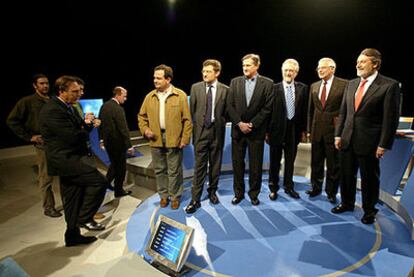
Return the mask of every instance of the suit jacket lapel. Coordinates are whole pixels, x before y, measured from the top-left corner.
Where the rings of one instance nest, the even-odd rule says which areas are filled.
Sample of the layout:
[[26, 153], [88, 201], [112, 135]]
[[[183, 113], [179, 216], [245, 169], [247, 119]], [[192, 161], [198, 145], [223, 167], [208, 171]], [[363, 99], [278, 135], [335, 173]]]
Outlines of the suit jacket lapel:
[[338, 90], [336, 84], [336, 78], [334, 78], [332, 82], [330, 90], [328, 96], [326, 100], [326, 102], [325, 109], [327, 105], [328, 106], [330, 102], [329, 103], [329, 99], [333, 98], [335, 94], [336, 94]]
[[202, 109], [202, 113], [200, 114], [204, 115], [206, 111], [206, 107], [207, 103], [206, 101], [207, 95], [206, 87], [206, 83], [202, 83], [202, 84], [197, 91], [197, 96], [199, 104], [198, 102], [197, 106], [198, 106]]
[[[355, 107], [355, 95], [358, 88], [359, 82], [359, 80], [358, 79], [354, 79], [356, 80], [350, 82], [349, 85], [349, 91], [352, 92], [351, 95], [347, 96], [351, 98], [352, 106], [352, 107]], [[352, 109], [354, 112], [354, 108]]]
[[313, 98], [314, 96], [317, 100], [316, 102], [317, 104], [319, 109], [322, 109], [322, 104], [320, 99], [319, 96], [320, 87], [322, 86], [322, 81], [320, 81], [318, 86], [314, 86], [318, 88], [313, 91], [312, 90]]
[[223, 89], [219, 82], [217, 82], [216, 94], [214, 106], [216, 108], [217, 105], [220, 101], [222, 97], [223, 92], [222, 94]]
[[359, 107], [358, 110], [360, 110], [363, 105], [368, 101], [369, 101], [369, 99], [379, 87], [377, 83], [378, 75], [375, 81], [374, 79], [374, 81], [370, 86], [363, 97]]
[[242, 109], [240, 110], [245, 111], [247, 108], [247, 102], [245, 88], [245, 79], [244, 77], [239, 79], [238, 86], [240, 86], [238, 90], [236, 90], [241, 92], [240, 98], [241, 102], [241, 104], [240, 102]]
[[[280, 94], [279, 93], [282, 95], [280, 96], [283, 100], [283, 110], [285, 117], [287, 114], [287, 109], [286, 105], [287, 105], [284, 89], [285, 89], [283, 85], [283, 82], [281, 82], [278, 86], [276, 90], [276, 94]], [[276, 97], [279, 95], [274, 95], [274, 97]]]
[[298, 107], [301, 95], [299, 92], [299, 90], [296, 84], [296, 82], [294, 82], [295, 92], [295, 113], [296, 115], [297, 107]]

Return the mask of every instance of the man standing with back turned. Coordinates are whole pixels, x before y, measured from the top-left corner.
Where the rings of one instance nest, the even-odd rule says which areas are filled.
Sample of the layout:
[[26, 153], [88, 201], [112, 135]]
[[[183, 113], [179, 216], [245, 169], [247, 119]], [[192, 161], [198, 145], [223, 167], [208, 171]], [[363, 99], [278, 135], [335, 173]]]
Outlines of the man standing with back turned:
[[361, 175], [362, 207], [364, 214], [360, 221], [365, 224], [375, 223], [377, 210], [375, 206], [379, 198], [379, 182], [380, 172], [379, 161], [392, 146], [399, 119], [399, 104], [400, 90], [398, 82], [378, 73], [381, 65], [381, 54], [377, 49], [367, 48], [362, 51], [358, 57], [356, 66], [358, 78], [351, 80], [345, 91], [335, 132], [335, 147], [341, 150], [341, 168], [342, 172], [341, 193], [341, 204], [332, 209], [332, 213], [341, 213], [354, 210], [356, 192], [357, 174], [359, 167]]
[[124, 110], [122, 106], [127, 98], [127, 90], [122, 87], [118, 86], [113, 89], [113, 97], [102, 106], [99, 113], [99, 116], [102, 122], [99, 130], [100, 132], [100, 137], [110, 159], [110, 165], [106, 176], [109, 184], [114, 180], [114, 193], [115, 197], [120, 197], [128, 195], [132, 192], [130, 191], [125, 191], [123, 187], [126, 171], [126, 153], [133, 155], [135, 151], [131, 144], [129, 131]]

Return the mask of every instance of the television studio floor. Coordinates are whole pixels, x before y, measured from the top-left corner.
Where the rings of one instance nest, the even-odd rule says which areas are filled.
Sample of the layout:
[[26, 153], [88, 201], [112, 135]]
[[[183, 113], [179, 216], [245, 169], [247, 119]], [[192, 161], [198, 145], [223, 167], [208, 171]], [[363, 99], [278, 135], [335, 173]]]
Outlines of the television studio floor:
[[135, 186], [131, 187], [133, 195], [116, 200], [110, 193], [102, 210], [106, 216], [102, 221], [108, 226], [104, 232], [89, 232], [100, 239], [92, 245], [66, 248], [63, 243], [64, 217], [54, 219], [42, 215], [39, 195], [36, 183], [35, 158], [30, 148], [20, 148], [15, 151], [0, 150], [0, 260], [9, 256], [31, 277], [42, 276], [165, 276], [150, 266], [141, 256], [149, 235], [150, 224], [157, 214], [162, 214], [195, 228], [195, 241], [187, 262], [192, 270], [185, 276], [402, 276], [407, 277], [414, 264], [414, 241], [410, 240], [409, 233], [401, 220], [386, 207], [380, 205], [377, 224], [367, 226], [358, 221], [363, 213], [358, 207], [355, 212], [336, 215], [329, 212], [332, 206], [323, 195], [310, 200], [304, 192], [308, 187], [300, 176], [295, 179], [298, 192], [302, 195], [300, 200], [292, 200], [281, 190], [278, 200], [273, 202], [268, 199], [265, 185], [260, 196], [261, 204], [255, 207], [246, 199], [236, 206], [230, 203], [232, 196], [232, 175], [222, 175], [219, 192], [220, 204], [212, 206], [207, 200], [203, 200], [201, 209], [191, 216], [185, 214], [184, 210], [190, 196], [188, 181], [180, 209], [174, 211], [169, 208], [159, 209], [159, 197], [149, 190]]

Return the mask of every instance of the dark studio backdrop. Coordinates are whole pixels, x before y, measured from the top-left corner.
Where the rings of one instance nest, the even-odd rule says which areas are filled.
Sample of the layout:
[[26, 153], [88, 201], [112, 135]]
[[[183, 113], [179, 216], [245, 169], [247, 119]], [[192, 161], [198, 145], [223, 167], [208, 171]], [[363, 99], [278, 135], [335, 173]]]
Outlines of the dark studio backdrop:
[[68, 1], [16, 3], [2, 10], [10, 19], [1, 19], [3, 58], [3, 89], [1, 105], [1, 148], [25, 144], [7, 128], [5, 121], [8, 114], [18, 99], [33, 92], [31, 88], [31, 78], [33, 74], [42, 72], [48, 76], [52, 85], [56, 78], [64, 74], [77, 75], [86, 81], [85, 98], [110, 98], [112, 88], [118, 84], [127, 88], [129, 93], [125, 108], [130, 129], [137, 130], [137, 115], [144, 96], [153, 88], [152, 77], [154, 66], [164, 63], [174, 68], [173, 84], [188, 93], [193, 82], [201, 81], [201, 63], [209, 57], [222, 61], [223, 70], [220, 80], [228, 84], [232, 78], [242, 74], [241, 57], [248, 53], [258, 53], [263, 61], [259, 72], [277, 82], [281, 80], [281, 63], [288, 58], [298, 59], [301, 68], [297, 80], [310, 84], [318, 79], [315, 70], [318, 60], [323, 57], [332, 57], [337, 63], [337, 76], [349, 79], [356, 78], [355, 63], [360, 50], [369, 47], [377, 48], [383, 54], [383, 62], [380, 72], [401, 82], [403, 95], [402, 116], [414, 116], [412, 86], [409, 76], [413, 73], [409, 69], [412, 49], [408, 29], [412, 21], [406, 1], [372, 1], [352, 0], [238, 1], [154, 0], [129, 2], [109, 1], [109, 4]]

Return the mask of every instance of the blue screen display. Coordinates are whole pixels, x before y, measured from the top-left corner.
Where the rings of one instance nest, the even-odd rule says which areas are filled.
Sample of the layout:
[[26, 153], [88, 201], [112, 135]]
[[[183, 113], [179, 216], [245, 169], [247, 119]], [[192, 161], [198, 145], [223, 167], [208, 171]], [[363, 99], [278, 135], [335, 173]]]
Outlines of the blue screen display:
[[85, 114], [89, 112], [91, 112], [96, 116], [94, 117], [99, 117], [99, 113], [100, 109], [103, 104], [103, 99], [83, 99], [79, 100], [79, 102], [82, 107], [84, 115]]
[[151, 249], [153, 250], [174, 263], [176, 263], [180, 253], [180, 251], [183, 245], [186, 234], [186, 232], [168, 224], [162, 221], [159, 226], [151, 245]]

